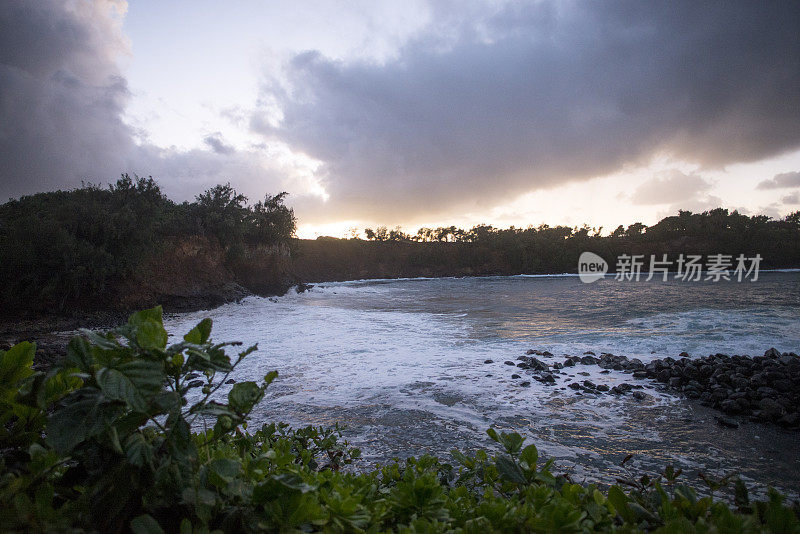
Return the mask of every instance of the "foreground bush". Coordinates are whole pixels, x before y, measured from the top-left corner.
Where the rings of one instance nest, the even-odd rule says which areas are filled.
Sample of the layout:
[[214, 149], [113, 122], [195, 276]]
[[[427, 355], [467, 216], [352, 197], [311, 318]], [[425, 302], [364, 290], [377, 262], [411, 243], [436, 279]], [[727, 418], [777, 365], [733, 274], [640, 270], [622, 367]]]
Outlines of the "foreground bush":
[[231, 383], [230, 374], [255, 346], [230, 355], [225, 352], [240, 344], [211, 342], [211, 320], [205, 319], [183, 337], [183, 341], [168, 346], [159, 308], [133, 314], [127, 324], [102, 336], [88, 331], [70, 342], [64, 365], [45, 374], [31, 370], [35, 346], [24, 342], [0, 354], [0, 526], [4, 531], [207, 532], [214, 530], [237, 532], [321, 531], [334, 532], [585, 532], [589, 531], [730, 532], [799, 532], [798, 514], [774, 491], [767, 502], [750, 503], [744, 485], [736, 481], [733, 507], [712, 497], [724, 481], [705, 479], [711, 495], [700, 498], [692, 488], [677, 483], [679, 473], [669, 468], [659, 476], [625, 480], [605, 491], [551, 474], [551, 461], [541, 462], [534, 445], [525, 446], [521, 435], [488, 432], [504, 451], [492, 457], [482, 450], [470, 458], [454, 450], [457, 467], [428, 456], [387, 465], [377, 470], [358, 474], [339, 470], [357, 458], [359, 450], [348, 448], [337, 429], [293, 429], [272, 423], [248, 434], [247, 417], [277, 375], [271, 372], [259, 382]]

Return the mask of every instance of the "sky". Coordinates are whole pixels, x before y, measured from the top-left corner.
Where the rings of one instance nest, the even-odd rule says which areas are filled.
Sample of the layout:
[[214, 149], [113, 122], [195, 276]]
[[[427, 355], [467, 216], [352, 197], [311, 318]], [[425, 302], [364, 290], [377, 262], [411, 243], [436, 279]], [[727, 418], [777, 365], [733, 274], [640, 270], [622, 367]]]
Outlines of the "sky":
[[680, 209], [702, 211], [719, 207], [780, 218], [800, 207], [800, 2], [517, 1], [234, 1], [8, 0], [0, 4], [0, 166], [0, 199], [115, 180], [123, 172], [155, 177], [169, 197], [183, 202], [215, 184], [229, 182], [253, 202], [284, 190], [299, 219], [298, 236], [347, 235], [350, 228], [443, 226], [591, 225], [609, 232], [621, 224], [652, 223]]

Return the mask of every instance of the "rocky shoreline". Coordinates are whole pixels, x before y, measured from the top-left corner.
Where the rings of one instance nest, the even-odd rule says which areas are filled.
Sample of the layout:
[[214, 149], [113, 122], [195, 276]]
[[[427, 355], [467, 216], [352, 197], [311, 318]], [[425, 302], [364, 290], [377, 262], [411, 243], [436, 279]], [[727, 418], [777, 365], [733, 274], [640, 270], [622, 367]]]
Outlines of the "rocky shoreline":
[[[564, 361], [551, 361], [558, 358], [549, 352], [532, 349], [516, 359], [518, 363], [508, 360], [504, 364], [525, 372], [533, 379], [547, 386], [554, 386], [558, 383], [557, 376], [567, 374], [565, 369], [579, 365], [597, 365], [605, 370], [600, 372], [608, 375], [612, 370], [630, 374], [635, 381], [650, 381], [669, 391], [680, 393], [720, 412], [716, 420], [726, 427], [737, 428], [742, 420], [771, 424], [794, 430], [800, 429], [800, 357], [794, 353], [782, 353], [772, 347], [761, 356], [715, 354], [694, 359], [684, 352], [677, 358], [654, 359], [646, 364], [639, 359], [606, 353], [587, 352], [580, 356], [565, 355]], [[596, 384], [589, 380], [573, 381], [568, 377], [561, 389], [570, 388], [580, 395], [591, 394], [631, 395], [640, 400], [646, 398], [643, 384], [624, 382], [616, 385]], [[529, 387], [531, 382], [525, 379], [518, 383], [519, 387]], [[514, 373], [512, 379], [526, 378]], [[494, 360], [485, 360], [486, 365]]]

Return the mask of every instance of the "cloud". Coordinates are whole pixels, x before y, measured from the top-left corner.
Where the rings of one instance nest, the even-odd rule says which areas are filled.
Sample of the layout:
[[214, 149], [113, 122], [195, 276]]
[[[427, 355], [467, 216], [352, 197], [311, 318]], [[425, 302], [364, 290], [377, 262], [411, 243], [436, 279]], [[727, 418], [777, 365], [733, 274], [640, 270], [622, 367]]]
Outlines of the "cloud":
[[120, 119], [128, 97], [128, 87], [116, 64], [118, 56], [127, 52], [127, 45], [120, 30], [121, 18], [126, 8], [125, 3], [112, 1], [92, 3], [73, 1], [43, 0], [34, 2], [4, 2], [0, 4], [0, 104], [0, 162], [0, 194], [7, 195], [78, 183], [83, 179], [95, 181], [119, 174], [126, 166], [126, 156], [133, 147], [132, 132]]
[[204, 142], [209, 150], [180, 151], [148, 144], [143, 133], [127, 125], [122, 119], [130, 94], [117, 62], [130, 52], [120, 24], [128, 6], [124, 1], [38, 0], [34, 2], [0, 2], [0, 121], [0, 199], [49, 190], [75, 188], [84, 180], [94, 183], [113, 181], [123, 172], [154, 176], [171, 197], [182, 200], [218, 183], [229, 182], [253, 199], [260, 199], [268, 191], [308, 189], [292, 168], [268, 158], [263, 147], [237, 153], [217, 132], [206, 136]]
[[796, 191], [782, 197], [781, 202], [782, 204], [791, 205], [795, 205], [800, 204], [800, 192]]
[[764, 180], [757, 185], [757, 189], [765, 190], [796, 187], [800, 186], [800, 171], [790, 172], [777, 174], [771, 179]]
[[[252, 115], [252, 129], [323, 162], [330, 202], [318, 215], [341, 216], [354, 213], [383, 220], [396, 220], [415, 214], [487, 207], [512, 199], [522, 193], [615, 172], [627, 165], [647, 164], [656, 156], [667, 155], [710, 168], [760, 159], [800, 147], [800, 73], [796, 58], [800, 56], [800, 4], [787, 2], [764, 5], [745, 2], [714, 4], [687, 1], [657, 4], [629, 2], [516, 2], [452, 28], [440, 20], [409, 42], [392, 58], [381, 62], [334, 60], [314, 51], [299, 54], [286, 64], [282, 77], [266, 76], [260, 100], [270, 103], [270, 109]], [[272, 105], [280, 108], [280, 120], [276, 125]]]
[[215, 132], [204, 137], [203, 142], [214, 152], [218, 154], [228, 155], [232, 154], [236, 151], [234, 147], [224, 143], [220, 132]]
[[658, 173], [658, 175], [639, 185], [632, 194], [631, 199], [634, 204], [646, 205], [669, 204], [678, 204], [682, 202], [692, 201], [698, 198], [700, 194], [706, 192], [711, 188], [711, 184], [698, 175], [694, 174], [686, 174], [678, 170], [674, 169], [669, 171]]

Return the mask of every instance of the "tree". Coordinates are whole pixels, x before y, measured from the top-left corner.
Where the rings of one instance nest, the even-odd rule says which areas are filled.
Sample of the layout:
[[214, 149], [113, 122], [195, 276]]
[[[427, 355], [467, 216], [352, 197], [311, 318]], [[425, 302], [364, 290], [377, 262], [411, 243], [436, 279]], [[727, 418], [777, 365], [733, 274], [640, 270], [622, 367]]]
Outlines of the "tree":
[[196, 210], [203, 230], [213, 235], [224, 245], [233, 241], [238, 241], [242, 236], [243, 227], [242, 222], [249, 212], [246, 207], [247, 197], [237, 192], [229, 183], [222, 185], [217, 185], [196, 196]]
[[642, 235], [647, 228], [647, 226], [639, 222], [637, 222], [628, 226], [627, 230], [625, 232], [625, 237], [636, 237]]
[[247, 219], [249, 226], [247, 232], [249, 241], [270, 244], [292, 238], [296, 230], [296, 218], [292, 209], [286, 207], [283, 203], [288, 193], [282, 192], [272, 196], [267, 194], [264, 200], [257, 203], [253, 206]]

